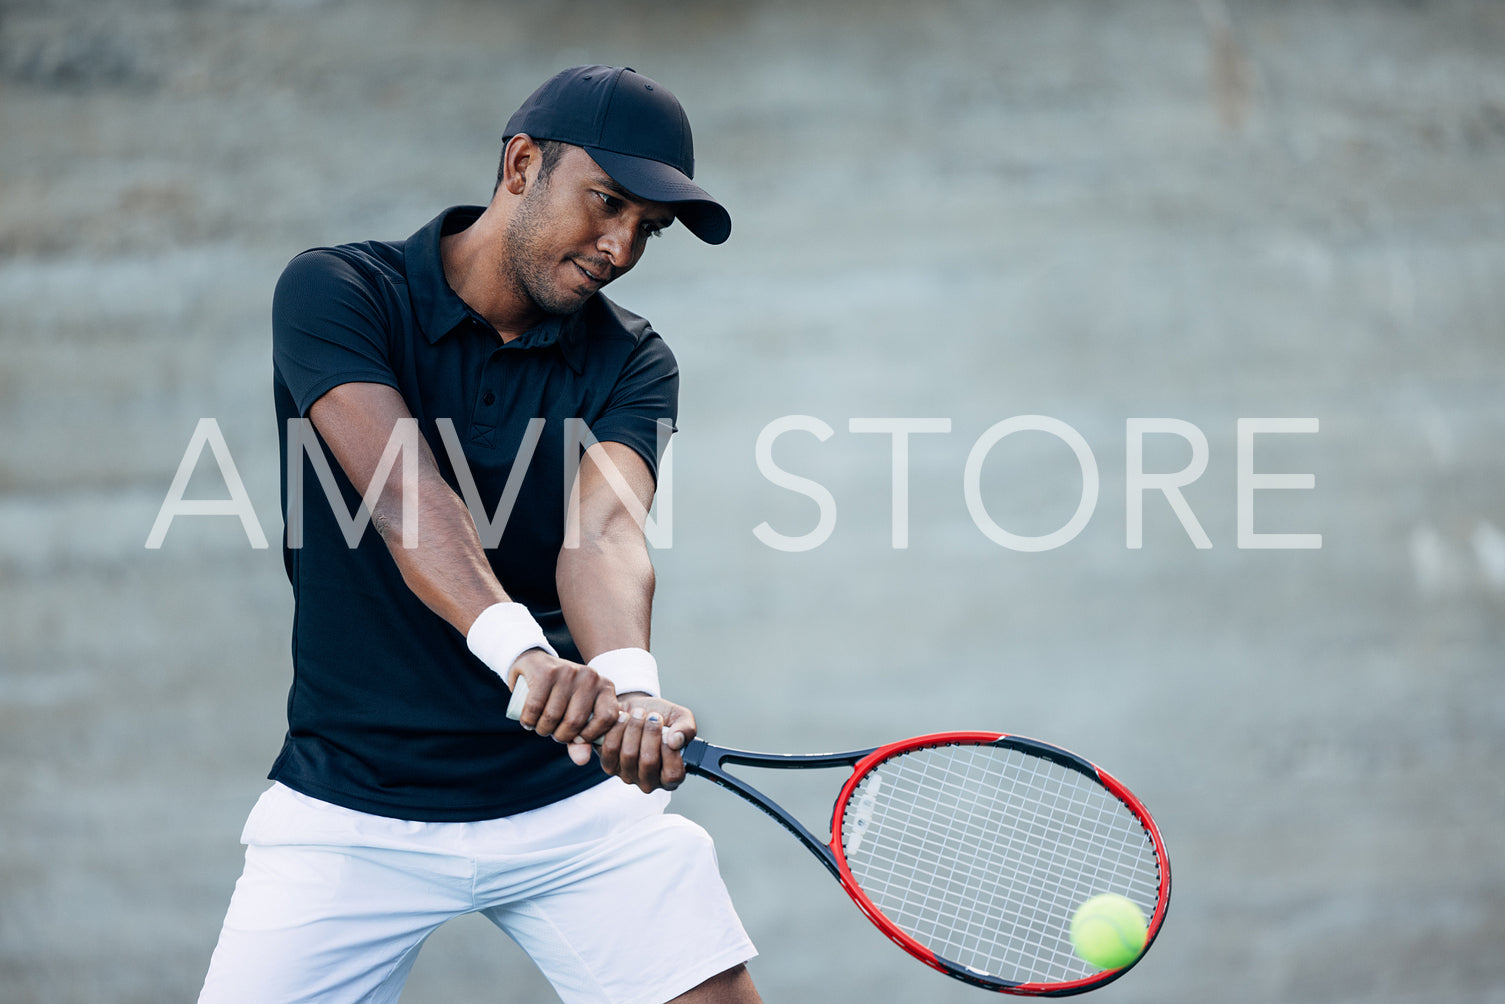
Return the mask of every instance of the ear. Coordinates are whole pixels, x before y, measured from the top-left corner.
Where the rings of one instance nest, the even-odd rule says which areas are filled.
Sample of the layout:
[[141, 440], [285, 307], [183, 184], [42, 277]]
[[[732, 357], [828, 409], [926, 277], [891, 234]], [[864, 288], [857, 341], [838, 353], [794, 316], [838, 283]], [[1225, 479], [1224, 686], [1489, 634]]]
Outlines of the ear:
[[532, 178], [530, 171], [536, 174], [536, 168], [540, 161], [540, 151], [533, 139], [526, 134], [519, 133], [510, 139], [503, 153], [503, 166], [504, 170], [502, 187], [513, 195], [521, 195]]

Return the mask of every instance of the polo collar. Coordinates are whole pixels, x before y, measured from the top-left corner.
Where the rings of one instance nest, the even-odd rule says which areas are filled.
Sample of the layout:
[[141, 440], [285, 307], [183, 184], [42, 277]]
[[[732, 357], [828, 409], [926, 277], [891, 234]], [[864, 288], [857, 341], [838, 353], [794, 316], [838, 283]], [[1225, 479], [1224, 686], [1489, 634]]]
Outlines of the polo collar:
[[[455, 293], [445, 279], [440, 249], [440, 238], [467, 229], [485, 210], [479, 206], [455, 206], [445, 210], [409, 238], [404, 249], [405, 268], [414, 315], [429, 343], [433, 344], [467, 321], [473, 321], [491, 331], [490, 325]], [[518, 349], [543, 348], [557, 343], [565, 360], [578, 373], [583, 372], [586, 346], [586, 331], [583, 316], [590, 304], [589, 299], [586, 306], [570, 315], [550, 317], [505, 346]]]

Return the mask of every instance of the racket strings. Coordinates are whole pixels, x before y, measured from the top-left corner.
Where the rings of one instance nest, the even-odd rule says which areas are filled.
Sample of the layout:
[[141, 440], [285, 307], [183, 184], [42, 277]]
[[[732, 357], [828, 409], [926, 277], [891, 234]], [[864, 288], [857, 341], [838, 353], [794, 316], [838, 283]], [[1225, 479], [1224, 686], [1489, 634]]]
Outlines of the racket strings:
[[1075, 908], [1092, 895], [1110, 891], [1126, 896], [1150, 915], [1159, 891], [1159, 870], [1153, 844], [1139, 819], [1096, 780], [1044, 757], [1010, 747], [950, 745], [912, 750], [881, 763], [863, 778], [849, 800], [841, 826], [847, 864], [861, 890], [897, 927], [942, 958], [984, 974], [1014, 982], [1063, 982], [1090, 976], [1099, 970], [1074, 955], [1069, 938], [1069, 919]]

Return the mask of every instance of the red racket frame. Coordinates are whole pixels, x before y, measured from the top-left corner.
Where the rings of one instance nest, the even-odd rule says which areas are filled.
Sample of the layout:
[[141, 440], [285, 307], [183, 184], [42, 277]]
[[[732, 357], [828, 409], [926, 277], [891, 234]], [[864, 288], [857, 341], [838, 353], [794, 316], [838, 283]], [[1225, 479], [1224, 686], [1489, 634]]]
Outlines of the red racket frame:
[[[695, 738], [682, 752], [687, 771], [727, 788], [768, 814], [798, 838], [829, 870], [868, 919], [905, 952], [944, 974], [982, 988], [1015, 995], [1065, 996], [1100, 987], [1120, 977], [1143, 957], [1144, 952], [1128, 965], [1072, 981], [1049, 983], [1011, 981], [979, 972], [936, 955], [890, 921], [857, 884], [843, 853], [841, 825], [846, 805], [862, 779], [878, 765], [898, 755], [918, 749], [956, 744], [1005, 746], [1045, 758], [1095, 779], [1136, 817], [1150, 837], [1159, 871], [1156, 905], [1147, 925], [1146, 952], [1158, 935], [1168, 907], [1171, 885], [1170, 865], [1158, 827], [1141, 801], [1112, 775], [1067, 750], [1021, 736], [992, 732], [950, 732], [918, 736], [871, 749], [829, 754], [767, 754], [728, 749]], [[726, 762], [766, 768], [818, 768], [848, 766], [853, 770], [841, 790], [832, 809], [830, 842], [821, 842], [802, 823], [756, 788], [721, 768]], [[526, 693], [525, 680], [518, 679], [507, 714], [517, 719]]]
[[957, 744], [1007, 745], [1041, 755], [1096, 779], [1134, 814], [1149, 834], [1159, 867], [1159, 882], [1156, 907], [1147, 924], [1146, 951], [1158, 935], [1168, 907], [1170, 892], [1170, 866], [1159, 829], [1140, 799], [1109, 773], [1068, 751], [1033, 739], [1002, 733], [980, 732], [955, 732], [918, 736], [874, 749], [855, 764], [833, 807], [829, 848], [837, 866], [837, 876], [843, 888], [872, 923], [901, 948], [920, 961], [948, 975], [974, 985], [1006, 993], [1033, 996], [1067, 996], [1104, 986], [1127, 972], [1144, 953], [1127, 965], [1078, 980], [1056, 983], [1013, 982], [980, 975], [966, 967], [941, 958], [908, 935], [889, 920], [858, 885], [845, 858], [840, 827], [848, 800], [867, 773], [892, 757], [918, 749]]

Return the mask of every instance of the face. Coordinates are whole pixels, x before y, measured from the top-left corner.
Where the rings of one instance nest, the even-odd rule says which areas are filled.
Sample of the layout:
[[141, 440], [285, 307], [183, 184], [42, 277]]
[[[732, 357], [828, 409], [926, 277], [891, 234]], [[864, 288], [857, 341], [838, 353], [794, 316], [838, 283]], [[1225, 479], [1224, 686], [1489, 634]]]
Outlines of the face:
[[519, 290], [545, 313], [566, 315], [578, 309], [601, 288], [632, 268], [642, 255], [647, 242], [674, 221], [669, 205], [639, 200], [622, 189], [580, 148], [570, 147], [563, 152], [546, 180], [539, 181], [536, 162], [528, 168], [522, 197], [507, 225], [507, 256], [502, 265]]

